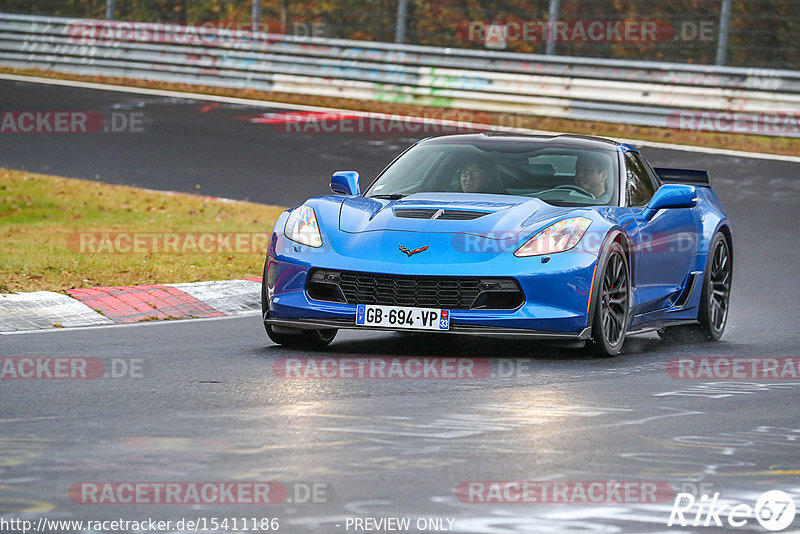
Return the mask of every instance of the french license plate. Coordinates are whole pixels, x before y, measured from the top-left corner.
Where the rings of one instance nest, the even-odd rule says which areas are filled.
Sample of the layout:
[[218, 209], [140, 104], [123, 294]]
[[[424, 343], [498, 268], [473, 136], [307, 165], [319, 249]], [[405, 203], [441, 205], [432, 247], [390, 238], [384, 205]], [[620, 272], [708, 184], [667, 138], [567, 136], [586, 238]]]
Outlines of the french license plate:
[[449, 330], [450, 312], [445, 309], [432, 309], [412, 307], [372, 305], [357, 304], [356, 326], [376, 326], [397, 329], [417, 329], [442, 331]]

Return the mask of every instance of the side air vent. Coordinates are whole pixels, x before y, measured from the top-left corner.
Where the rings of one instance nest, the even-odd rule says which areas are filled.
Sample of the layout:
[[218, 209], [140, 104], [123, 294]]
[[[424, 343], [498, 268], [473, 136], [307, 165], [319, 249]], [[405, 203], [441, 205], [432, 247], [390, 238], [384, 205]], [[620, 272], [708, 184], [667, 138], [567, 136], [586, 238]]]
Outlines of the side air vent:
[[424, 219], [431, 219], [436, 213], [439, 209], [421, 209], [403, 208], [401, 209], [394, 209], [394, 215], [401, 218]]
[[473, 220], [488, 214], [492, 212], [469, 210], [457, 210], [429, 208], [398, 208], [393, 210], [396, 217], [404, 218], [425, 219], [450, 220]]
[[446, 220], [472, 220], [481, 217], [490, 213], [491, 212], [464, 210], [445, 210], [435, 219]]

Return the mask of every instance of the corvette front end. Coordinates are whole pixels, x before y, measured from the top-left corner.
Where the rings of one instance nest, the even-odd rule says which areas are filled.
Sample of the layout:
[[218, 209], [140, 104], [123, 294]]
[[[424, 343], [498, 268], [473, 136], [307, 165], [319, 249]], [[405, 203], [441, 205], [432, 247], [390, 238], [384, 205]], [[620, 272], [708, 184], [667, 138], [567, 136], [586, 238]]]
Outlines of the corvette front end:
[[[433, 231], [455, 226], [455, 221], [437, 221], [425, 231], [382, 230], [346, 233], [330, 227], [327, 217], [339, 215], [326, 203], [340, 201], [340, 196], [313, 204], [322, 231], [321, 246], [313, 247], [288, 238], [281, 228], [288, 227], [285, 215], [279, 220], [271, 239], [265, 273], [267, 306], [264, 323], [291, 328], [365, 328], [356, 324], [357, 305], [364, 304], [450, 310], [450, 324], [446, 332], [500, 333], [583, 340], [587, 335], [589, 301], [598, 254], [574, 248], [561, 252], [533, 255], [514, 255], [536, 232], [495, 232], [478, 235], [461, 231]], [[539, 223], [544, 229], [551, 225]]]
[[281, 215], [273, 231], [264, 272], [262, 307], [267, 334], [273, 342], [288, 347], [321, 348], [331, 343], [338, 329], [349, 328], [529, 336], [575, 342], [593, 355], [607, 357], [619, 354], [628, 335], [656, 331], [664, 337], [681, 334], [718, 341], [726, 326], [732, 275], [732, 233], [706, 171], [652, 167], [635, 147], [612, 140], [574, 135], [522, 136], [486, 133], [433, 137], [418, 142], [401, 154], [362, 192], [357, 171], [337, 171], [329, 184], [334, 195], [315, 197]]

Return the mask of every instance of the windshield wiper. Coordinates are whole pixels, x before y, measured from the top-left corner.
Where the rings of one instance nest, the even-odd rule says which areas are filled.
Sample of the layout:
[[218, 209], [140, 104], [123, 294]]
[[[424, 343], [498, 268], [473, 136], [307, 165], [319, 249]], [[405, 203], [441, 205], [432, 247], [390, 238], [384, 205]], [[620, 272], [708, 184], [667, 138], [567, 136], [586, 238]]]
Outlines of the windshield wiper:
[[408, 195], [402, 194], [390, 194], [386, 195], [375, 195], [371, 198], [376, 198], [392, 200], [396, 200], [401, 199], [407, 196]]

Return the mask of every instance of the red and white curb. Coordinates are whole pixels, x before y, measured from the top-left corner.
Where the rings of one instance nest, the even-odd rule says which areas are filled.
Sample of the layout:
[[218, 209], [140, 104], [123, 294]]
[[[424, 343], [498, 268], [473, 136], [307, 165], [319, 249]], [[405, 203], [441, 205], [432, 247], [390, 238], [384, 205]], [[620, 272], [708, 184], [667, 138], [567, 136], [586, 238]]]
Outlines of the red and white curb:
[[43, 329], [43, 328], [87, 326], [114, 324], [114, 322], [93, 310], [80, 302], [62, 294], [46, 291], [12, 294], [0, 294], [0, 332]]
[[68, 295], [47, 291], [13, 294], [0, 294], [0, 332], [26, 331], [66, 327], [109, 325], [168, 319], [219, 317], [260, 311], [261, 278], [252, 279], [117, 287], [102, 287], [67, 290]]

